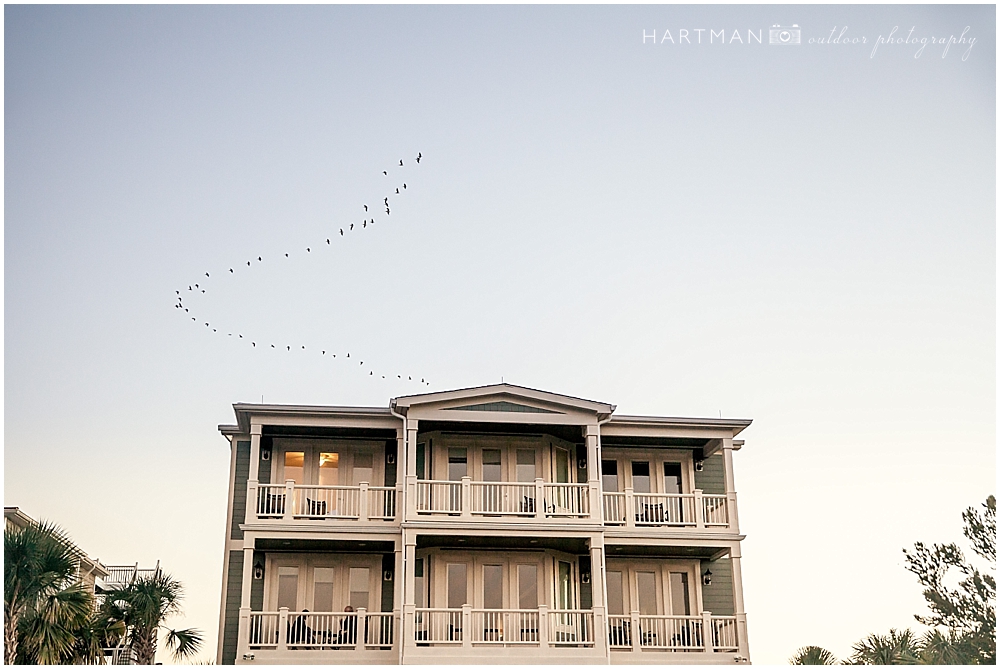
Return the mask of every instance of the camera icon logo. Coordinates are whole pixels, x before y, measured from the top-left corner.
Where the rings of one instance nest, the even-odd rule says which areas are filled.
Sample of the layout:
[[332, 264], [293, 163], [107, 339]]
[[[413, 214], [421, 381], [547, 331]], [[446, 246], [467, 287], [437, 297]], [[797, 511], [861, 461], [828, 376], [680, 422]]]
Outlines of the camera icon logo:
[[769, 31], [769, 43], [772, 45], [801, 45], [801, 31], [798, 25], [794, 24], [790, 27], [785, 27], [775, 24]]

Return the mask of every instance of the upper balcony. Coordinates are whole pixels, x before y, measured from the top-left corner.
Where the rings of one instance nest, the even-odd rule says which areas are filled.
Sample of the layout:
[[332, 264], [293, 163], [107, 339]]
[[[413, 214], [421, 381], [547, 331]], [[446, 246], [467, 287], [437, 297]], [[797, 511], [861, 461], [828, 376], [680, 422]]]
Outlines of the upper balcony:
[[263, 484], [252, 482], [248, 483], [248, 518], [270, 524], [313, 523], [319, 522], [352, 524], [397, 523], [397, 503], [399, 492], [396, 487], [371, 486], [366, 482], [353, 486], [327, 485], [301, 485], [290, 479], [283, 484]]

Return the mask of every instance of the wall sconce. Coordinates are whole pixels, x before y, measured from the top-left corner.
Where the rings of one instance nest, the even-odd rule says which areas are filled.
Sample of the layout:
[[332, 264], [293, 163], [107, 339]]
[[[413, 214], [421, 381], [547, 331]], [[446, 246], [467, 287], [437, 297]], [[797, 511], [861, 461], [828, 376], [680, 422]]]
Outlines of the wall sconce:
[[390, 465], [396, 464], [395, 463], [395, 453], [391, 452], [387, 454], [386, 459], [386, 463]]
[[261, 452], [260, 456], [262, 461], [266, 461], [270, 460], [271, 453], [271, 449], [262, 449]]
[[264, 570], [264, 566], [259, 562], [254, 565], [253, 570], [253, 577], [255, 580], [259, 580], [263, 578]]
[[586, 459], [579, 459], [578, 462], [578, 468], [581, 469], [587, 469], [587, 463]]
[[383, 575], [383, 580], [389, 582], [393, 581], [393, 572], [390, 570], [384, 570]]
[[590, 584], [591, 580], [591, 575], [589, 572], [585, 572], [581, 574], [581, 583], [584, 584]]
[[694, 461], [694, 470], [697, 472], [702, 472], [704, 469], [704, 460], [698, 459]]
[[708, 568], [703, 575], [702, 580], [704, 586], [710, 586], [712, 582], [712, 572]]

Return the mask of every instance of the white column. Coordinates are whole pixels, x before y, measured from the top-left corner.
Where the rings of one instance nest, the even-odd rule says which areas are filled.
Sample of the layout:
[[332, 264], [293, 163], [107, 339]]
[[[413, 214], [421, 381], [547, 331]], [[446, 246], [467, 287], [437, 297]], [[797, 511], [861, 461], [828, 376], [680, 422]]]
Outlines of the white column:
[[416, 647], [415, 636], [415, 562], [416, 534], [403, 530], [404, 572], [402, 576], [404, 580], [402, 609], [403, 613], [401, 662], [405, 661], [405, 656], [407, 649]]
[[250, 546], [247, 546], [245, 540], [243, 552], [244, 553], [242, 583], [241, 608], [247, 608], [249, 611], [251, 594], [251, 588], [253, 577], [253, 553], [252, 540], [250, 540]]
[[715, 648], [714, 629], [712, 623], [710, 611], [702, 611], [702, 639], [704, 647], [704, 651], [707, 653], [715, 653]]
[[600, 483], [600, 454], [599, 425], [593, 425], [586, 425], [584, 429], [587, 449], [588, 493], [590, 497], [590, 517], [602, 519], [602, 493]]
[[739, 533], [739, 526], [737, 506], [736, 491], [733, 470], [733, 439], [722, 439], [723, 445], [724, 469], [725, 488], [727, 499], [727, 507], [729, 518], [729, 527], [732, 532]]
[[[404, 519], [416, 519], [417, 487], [416, 464], [416, 446], [418, 427], [418, 420], [407, 419], [405, 434], [403, 440], [403, 460], [405, 464], [403, 480], [405, 484], [404, 497]], [[425, 458], [429, 455], [425, 453]]]
[[592, 604], [594, 619], [594, 635], [595, 651], [607, 656], [609, 652], [608, 647], [608, 637], [609, 629], [606, 611], [606, 588], [604, 576], [604, 555], [603, 536], [594, 534], [591, 538], [590, 556], [591, 560], [591, 582]]
[[260, 445], [262, 426], [258, 424], [251, 424], [251, 432], [249, 473], [246, 491], [246, 509], [244, 522], [249, 523], [257, 520], [258, 487], [258, 483], [260, 452]]
[[258, 480], [260, 453], [260, 444], [262, 429], [262, 425], [258, 424], [251, 424], [251, 440], [249, 470], [249, 480], [257, 482]]
[[746, 617], [743, 595], [741, 561], [741, 547], [739, 542], [734, 542], [730, 549], [730, 558], [733, 582], [734, 606], [737, 623], [737, 632], [738, 654], [742, 657], [744, 662], [749, 662], [749, 650]]

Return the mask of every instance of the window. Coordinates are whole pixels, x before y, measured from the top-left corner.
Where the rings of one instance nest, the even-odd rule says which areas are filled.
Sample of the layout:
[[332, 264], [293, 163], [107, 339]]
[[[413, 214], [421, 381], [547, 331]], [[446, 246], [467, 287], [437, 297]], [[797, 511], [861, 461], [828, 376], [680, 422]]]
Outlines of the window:
[[537, 566], [533, 564], [518, 564], [517, 568], [519, 608], [523, 610], [530, 610], [538, 608], [537, 579]]
[[637, 493], [651, 493], [650, 469], [649, 462], [644, 462], [632, 462], [632, 483], [633, 491]]
[[426, 471], [426, 443], [418, 443], [416, 451], [416, 475], [418, 480], [427, 480]]
[[498, 482], [502, 481], [501, 452], [499, 449], [484, 449], [482, 452], [482, 480], [488, 482]]
[[485, 609], [503, 609], [503, 569], [502, 565], [483, 565], [483, 605]]
[[638, 597], [639, 611], [640, 615], [658, 615], [657, 604], [656, 581], [656, 576], [654, 572], [640, 571], [636, 573], [636, 581], [638, 592]]
[[349, 603], [356, 611], [360, 608], [369, 609], [370, 570], [367, 568], [357, 568], [353, 567], [349, 569]]
[[363, 482], [373, 484], [373, 454], [369, 451], [363, 451], [354, 453], [353, 472], [353, 485], [356, 486]]
[[297, 603], [298, 601], [297, 595], [298, 585], [298, 567], [292, 566], [280, 566], [278, 569], [278, 587], [277, 608], [285, 607], [292, 611], [298, 611]]
[[664, 462], [664, 492], [668, 494], [680, 494], [683, 492], [682, 487], [682, 472], [680, 463]]
[[685, 572], [670, 572], [669, 576], [670, 580], [671, 615], [690, 615], [690, 604], [688, 582], [688, 574]]
[[602, 486], [604, 492], [619, 492], [618, 471], [617, 461], [613, 460], [601, 460]]
[[467, 476], [467, 448], [449, 448], [448, 453], [448, 476], [450, 481], [460, 481], [463, 477]]
[[334, 569], [326, 567], [316, 567], [313, 572], [314, 589], [313, 604], [313, 611], [324, 612], [330, 612], [334, 611], [333, 601], [334, 589]]
[[606, 571], [607, 580], [608, 612], [611, 615], [624, 615], [624, 602], [623, 573], [620, 571]]
[[557, 448], [555, 451], [555, 460], [554, 464], [555, 468], [554, 477], [556, 483], [569, 483], [569, 453], [565, 449]]
[[557, 566], [556, 599], [556, 608], [563, 610], [575, 609], [575, 595], [572, 578], [572, 565], [568, 562], [558, 561]]
[[302, 451], [292, 451], [284, 453], [284, 481], [293, 480], [296, 485], [305, 485], [304, 475], [305, 453]]
[[319, 455], [319, 474], [318, 479], [319, 485], [328, 486], [338, 485], [339, 481], [338, 473], [339, 463], [339, 454], [334, 452], [321, 452]]
[[415, 585], [415, 608], [424, 608], [426, 605], [426, 583], [424, 573], [424, 558], [417, 558], [414, 563]]
[[536, 477], [535, 449], [518, 449], [516, 453], [516, 481], [524, 483], [533, 482]]
[[453, 563], [447, 565], [447, 600], [448, 608], [455, 609], [460, 608], [468, 602], [467, 597], [467, 565], [463, 563]]

